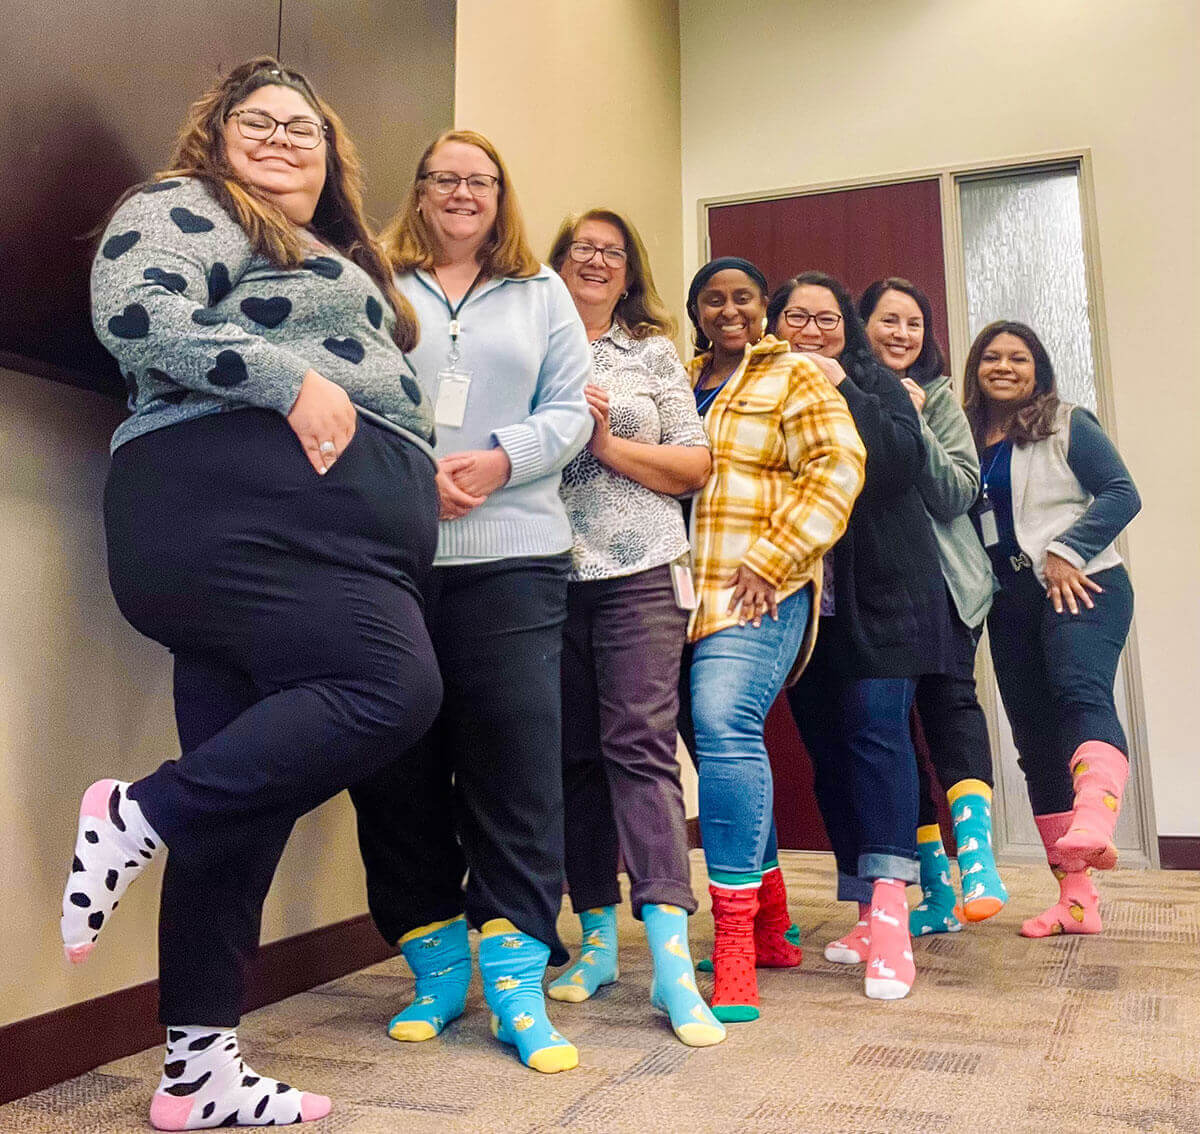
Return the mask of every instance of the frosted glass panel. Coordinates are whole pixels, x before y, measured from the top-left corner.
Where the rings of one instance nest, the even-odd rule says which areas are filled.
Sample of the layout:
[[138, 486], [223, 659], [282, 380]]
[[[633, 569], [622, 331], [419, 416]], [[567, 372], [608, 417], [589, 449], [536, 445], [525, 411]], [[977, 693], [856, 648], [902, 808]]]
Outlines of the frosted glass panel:
[[1077, 174], [1071, 170], [1018, 174], [959, 183], [970, 337], [996, 319], [1018, 320], [1031, 326], [1047, 346], [1056, 374], [1061, 397], [1096, 410], [1096, 399]]

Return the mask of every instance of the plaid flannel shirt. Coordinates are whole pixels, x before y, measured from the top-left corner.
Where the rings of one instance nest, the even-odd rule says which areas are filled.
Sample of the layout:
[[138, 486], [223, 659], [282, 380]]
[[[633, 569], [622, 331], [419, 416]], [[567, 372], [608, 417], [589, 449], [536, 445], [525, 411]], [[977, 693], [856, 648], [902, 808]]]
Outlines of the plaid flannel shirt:
[[[843, 398], [815, 364], [770, 335], [751, 346], [704, 417], [714, 461], [713, 474], [694, 502], [691, 539], [698, 605], [689, 622], [690, 642], [737, 624], [737, 615], [727, 613], [736, 569], [743, 564], [773, 584], [779, 601], [812, 583], [814, 612], [819, 609], [822, 555], [842, 536], [864, 479], [866, 451]], [[807, 660], [814, 642], [818, 618], [813, 616], [795, 673]], [[698, 356], [687, 365], [693, 386], [697, 384], [708, 356]]]

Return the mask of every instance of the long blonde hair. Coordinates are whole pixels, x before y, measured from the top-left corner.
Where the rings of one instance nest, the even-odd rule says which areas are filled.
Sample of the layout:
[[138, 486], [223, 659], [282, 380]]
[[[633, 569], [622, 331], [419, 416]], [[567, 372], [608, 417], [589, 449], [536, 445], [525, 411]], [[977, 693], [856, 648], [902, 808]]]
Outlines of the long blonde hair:
[[396, 289], [384, 252], [372, 236], [363, 210], [361, 169], [357, 152], [337, 114], [318, 96], [302, 73], [286, 69], [272, 56], [261, 55], [240, 65], [193, 103], [178, 135], [167, 168], [154, 175], [154, 182], [185, 175], [204, 181], [216, 201], [244, 229], [253, 251], [283, 269], [297, 269], [305, 259], [306, 250], [291, 222], [268, 196], [239, 179], [229, 161], [224, 142], [224, 125], [230, 111], [257, 89], [274, 85], [297, 91], [324, 121], [326, 140], [326, 178], [310, 227], [317, 236], [363, 269], [389, 300], [396, 317], [393, 339], [402, 350], [411, 350], [418, 341], [418, 321], [410, 304]]
[[657, 334], [673, 337], [678, 327], [660, 296], [654, 282], [645, 245], [634, 225], [620, 213], [608, 208], [592, 208], [582, 213], [568, 215], [562, 222], [551, 246], [548, 263], [560, 274], [571, 244], [581, 224], [590, 220], [606, 222], [617, 228], [623, 235], [627, 257], [626, 268], [626, 290], [615, 306], [613, 315], [632, 338], [641, 339]]
[[471, 130], [449, 130], [438, 135], [421, 156], [409, 191], [401, 209], [380, 234], [384, 250], [394, 270], [403, 273], [419, 268], [432, 269], [440, 252], [439, 241], [420, 211], [421, 182], [431, 155], [443, 143], [456, 142], [474, 146], [483, 151], [499, 170], [497, 214], [492, 232], [477, 254], [481, 269], [490, 278], [526, 278], [536, 275], [541, 266], [529, 245], [521, 212], [505, 164], [493, 144], [483, 135]]

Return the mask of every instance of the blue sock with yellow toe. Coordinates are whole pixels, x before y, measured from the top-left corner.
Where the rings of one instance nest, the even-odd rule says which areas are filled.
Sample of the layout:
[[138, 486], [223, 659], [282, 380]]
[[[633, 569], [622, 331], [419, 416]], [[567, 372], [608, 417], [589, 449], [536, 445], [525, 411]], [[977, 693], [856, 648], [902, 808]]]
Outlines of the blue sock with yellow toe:
[[590, 998], [602, 986], [617, 981], [619, 974], [617, 955], [617, 915], [615, 906], [605, 906], [581, 911], [582, 940], [580, 960], [548, 987], [546, 994], [555, 1000], [578, 1003]]
[[550, 952], [547, 945], [520, 931], [508, 919], [491, 919], [482, 926], [479, 952], [479, 962], [485, 1000], [492, 1012], [492, 1033], [500, 1041], [515, 1046], [522, 1062], [536, 1071], [551, 1073], [572, 1069], [578, 1065], [578, 1049], [554, 1029], [547, 1016], [542, 984]]
[[413, 1002], [389, 1021], [388, 1033], [392, 1038], [403, 1041], [422, 1041], [438, 1035], [448, 1023], [462, 1014], [465, 1008], [471, 972], [467, 922], [464, 915], [420, 927], [404, 935], [399, 942], [401, 952], [413, 970], [416, 980]]
[[678, 906], [662, 904], [646, 904], [641, 911], [653, 962], [654, 976], [651, 988], [651, 1000], [654, 1007], [667, 1014], [677, 1037], [686, 1045], [696, 1047], [710, 1046], [724, 1041], [726, 1032], [698, 991], [688, 944], [686, 912]]

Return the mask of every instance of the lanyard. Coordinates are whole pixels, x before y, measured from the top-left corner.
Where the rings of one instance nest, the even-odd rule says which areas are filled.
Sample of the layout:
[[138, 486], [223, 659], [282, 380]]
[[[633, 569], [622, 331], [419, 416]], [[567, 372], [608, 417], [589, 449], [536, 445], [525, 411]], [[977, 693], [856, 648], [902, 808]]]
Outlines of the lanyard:
[[717, 386], [706, 392], [704, 397], [697, 397], [697, 411], [699, 416], [703, 417], [729, 380], [730, 375]]
[[450, 338], [449, 362], [452, 367], [459, 361], [458, 337], [461, 329], [458, 316], [473, 292], [484, 278], [484, 272], [481, 268], [466, 291], [456, 305], [452, 304], [435, 272], [431, 273], [437, 283], [450, 316], [448, 327]]
[[988, 481], [999, 459], [1003, 454], [1009, 442], [1006, 440], [1000, 441], [986, 472], [982, 474], [982, 496], [985, 501], [989, 499], [988, 494]]

